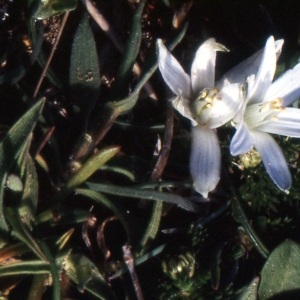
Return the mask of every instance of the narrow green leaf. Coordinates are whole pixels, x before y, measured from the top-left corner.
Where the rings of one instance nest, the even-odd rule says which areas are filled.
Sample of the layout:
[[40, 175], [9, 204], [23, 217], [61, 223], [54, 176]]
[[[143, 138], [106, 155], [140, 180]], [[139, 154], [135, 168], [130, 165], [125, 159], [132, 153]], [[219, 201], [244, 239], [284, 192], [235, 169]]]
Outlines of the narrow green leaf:
[[103, 205], [110, 209], [118, 218], [122, 224], [124, 228], [127, 235], [127, 240], [129, 244], [131, 240], [130, 235], [128, 224], [125, 218], [116, 205], [113, 204], [107, 197], [100, 193], [92, 190], [86, 189], [81, 189], [79, 188], [75, 190], [76, 194], [85, 196], [93, 200], [94, 201]]
[[33, 16], [33, 19], [46, 19], [54, 15], [64, 13], [62, 12], [70, 11], [74, 10], [77, 6], [77, 0], [45, 0], [47, 1], [40, 0], [36, 11]]
[[114, 126], [116, 126], [122, 129], [127, 131], [128, 130], [145, 133], [146, 132], [155, 132], [153, 133], [164, 132], [165, 130], [165, 124], [159, 124], [151, 126], [145, 126], [132, 124], [132, 123], [119, 120], [117, 120], [114, 122]]
[[69, 240], [72, 235], [73, 234], [75, 229], [73, 228], [69, 230], [65, 233], [56, 241], [56, 245], [58, 246], [58, 250], [62, 250], [63, 248]]
[[28, 137], [28, 138], [24, 143], [20, 150], [20, 152], [16, 161], [14, 165], [15, 165], [14, 167], [16, 171], [15, 171], [20, 177], [20, 178], [24, 179], [25, 172], [26, 168], [26, 164], [27, 156], [28, 155], [32, 139], [32, 135], [31, 133]]
[[226, 243], [224, 242], [222, 242], [217, 245], [216, 246], [211, 256], [210, 265], [210, 267], [211, 283], [214, 290], [218, 290], [220, 282], [220, 268], [221, 256], [224, 246]]
[[116, 299], [116, 298], [108, 284], [105, 281], [103, 277], [100, 273], [97, 268], [89, 259], [82, 255], [71, 255], [66, 257], [64, 262], [65, 264], [65, 270], [67, 274], [71, 280], [78, 284], [80, 290], [85, 289], [97, 298], [105, 300], [110, 299]]
[[238, 297], [237, 300], [257, 300], [257, 291], [258, 287], [259, 277], [257, 277], [253, 279], [248, 285], [244, 287], [241, 293]]
[[59, 274], [61, 270], [63, 265], [62, 266], [65, 257], [69, 255], [69, 251], [63, 251], [63, 253], [60, 253], [64, 256], [60, 257], [54, 258], [48, 246], [42, 237], [39, 241], [41, 248], [45, 254], [46, 257], [49, 262], [49, 269], [51, 273], [52, 279], [52, 291], [53, 289], [52, 295], [52, 299], [55, 300], [60, 300], [61, 298], [61, 293], [60, 276]]
[[154, 240], [158, 232], [161, 219], [162, 212], [163, 206], [163, 202], [156, 201], [153, 206], [151, 217], [148, 223], [148, 225], [143, 237], [140, 243], [141, 253], [141, 254], [144, 253], [148, 246], [150, 242]]
[[0, 266], [0, 277], [16, 275], [16, 276], [20, 275], [39, 274], [50, 274], [49, 268], [49, 264], [43, 261], [39, 260], [35, 260], [31, 261], [23, 261], [5, 265]]
[[82, 167], [72, 176], [66, 184], [64, 189], [62, 191], [60, 196], [62, 197], [68, 194], [83, 183], [96, 171], [110, 159], [119, 152], [120, 148], [119, 146], [111, 146], [101, 150], [96, 153], [86, 161]]
[[40, 20], [35, 22], [38, 32], [36, 42], [33, 48], [33, 51], [30, 57], [30, 61], [29, 65], [31, 66], [34, 64], [38, 57], [41, 51], [42, 46], [44, 38], [44, 24], [42, 20]]
[[42, 251], [39, 245], [31, 235], [30, 233], [21, 220], [19, 215], [18, 215], [17, 211], [10, 207], [9, 207], [5, 209], [6, 216], [13, 230], [12, 233], [15, 236], [21, 241], [25, 243], [38, 257], [46, 262], [48, 262], [47, 258], [46, 257]]
[[95, 106], [100, 93], [100, 81], [101, 83], [97, 51], [93, 33], [90, 27], [87, 13], [84, 13], [75, 35], [72, 47], [69, 81], [72, 102], [79, 110], [78, 115], [85, 131], [90, 113]]
[[199, 207], [195, 204], [180, 196], [175, 194], [170, 194], [162, 192], [143, 190], [130, 187], [124, 187], [115, 185], [87, 182], [86, 183], [90, 189], [97, 191], [114, 195], [119, 196], [134, 198], [139, 198], [151, 200], [162, 201], [174, 204], [188, 211], [195, 212], [199, 212]]
[[4, 138], [0, 144], [0, 207], [0, 228], [1, 236], [0, 247], [3, 246], [7, 237], [8, 229], [3, 213], [3, 202], [5, 183], [7, 174], [10, 170], [15, 161], [19, 154], [24, 143], [28, 138], [32, 131], [41, 113], [44, 103], [44, 99], [39, 101], [21, 117], [17, 123], [9, 130]]
[[25, 181], [23, 193], [20, 205], [19, 206], [19, 214], [23, 222], [24, 222], [29, 226], [31, 221], [34, 217], [37, 206], [38, 198], [38, 180], [37, 175], [33, 161], [30, 155], [28, 154], [27, 153], [26, 162]]
[[149, 182], [137, 185], [134, 186], [137, 188], [142, 189], [146, 189], [163, 188], [184, 188], [182, 187], [188, 188], [192, 188], [192, 183], [183, 182], [173, 181], [164, 181], [162, 182]]
[[45, 223], [51, 226], [63, 225], [74, 224], [86, 221], [87, 220], [91, 217], [91, 213], [88, 211], [82, 209], [66, 208], [62, 208], [58, 209], [56, 208], [53, 208], [46, 210], [36, 216], [34, 220], [36, 225], [43, 223]]
[[141, 19], [144, 6], [145, 6], [146, 0], [141, 0], [137, 8], [134, 16], [130, 34], [128, 38], [127, 37], [127, 42], [124, 53], [118, 72], [114, 86], [113, 93], [111, 97], [117, 99], [121, 99], [126, 96], [128, 92], [128, 88], [132, 72], [133, 66], [139, 52], [142, 34], [141, 25]]
[[255, 231], [253, 229], [244, 211], [240, 202], [237, 198], [238, 197], [234, 196], [232, 202], [232, 213], [237, 222], [241, 223], [245, 231], [251, 240], [254, 246], [264, 258], [268, 257], [269, 253], [268, 249], [265, 247], [263, 243], [257, 235]]
[[266, 299], [287, 299], [299, 299], [300, 295], [300, 245], [292, 241], [288, 240], [283, 242], [272, 251], [261, 272], [261, 280], [258, 291], [259, 299], [263, 300]]
[[125, 176], [126, 177], [131, 181], [133, 182], [135, 181], [135, 177], [133, 173], [130, 171], [120, 167], [115, 166], [103, 165], [103, 166], [99, 168], [101, 170], [114, 172]]
[[[150, 78], [156, 70], [158, 66], [157, 59], [157, 55], [155, 51], [147, 60], [144, 65], [143, 68], [142, 76], [141, 76], [139, 81], [132, 93], [126, 98], [124, 100], [111, 102], [107, 105], [110, 105], [115, 108], [119, 110], [120, 113], [125, 113], [132, 109], [134, 106], [138, 98], [140, 90], [141, 90], [144, 85]], [[174, 49], [177, 44], [181, 41], [184, 36], [188, 26], [185, 24], [178, 34], [176, 36], [173, 41], [172, 40], [168, 47], [170, 50]]]

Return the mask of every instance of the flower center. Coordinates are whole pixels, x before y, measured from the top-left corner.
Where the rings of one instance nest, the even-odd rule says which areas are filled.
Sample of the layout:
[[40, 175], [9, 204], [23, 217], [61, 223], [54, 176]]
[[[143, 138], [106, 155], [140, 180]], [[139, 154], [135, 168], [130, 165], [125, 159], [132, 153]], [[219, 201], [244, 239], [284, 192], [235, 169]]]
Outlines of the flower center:
[[249, 129], [254, 128], [260, 125], [265, 122], [267, 122], [271, 120], [276, 120], [279, 113], [285, 109], [282, 106], [284, 102], [285, 101], [281, 98], [277, 98], [275, 99], [267, 102], [259, 103], [247, 106], [244, 117], [244, 119]]
[[219, 91], [220, 90], [216, 88], [212, 89], [206, 88], [199, 93], [198, 97], [194, 100], [193, 105], [193, 111], [195, 112], [197, 120], [201, 123], [205, 123], [209, 118], [210, 114], [210, 108], [212, 108], [214, 103], [215, 102], [217, 97], [215, 97]]

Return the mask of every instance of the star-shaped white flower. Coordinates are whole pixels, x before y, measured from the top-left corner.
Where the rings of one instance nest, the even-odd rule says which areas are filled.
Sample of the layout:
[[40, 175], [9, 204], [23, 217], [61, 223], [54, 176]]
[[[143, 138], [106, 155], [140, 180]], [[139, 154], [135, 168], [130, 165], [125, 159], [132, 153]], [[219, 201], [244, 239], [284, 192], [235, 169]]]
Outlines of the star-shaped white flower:
[[179, 63], [166, 48], [160, 39], [158, 43], [159, 54], [158, 58], [159, 68], [164, 79], [168, 86], [177, 97], [171, 99], [174, 107], [184, 116], [190, 120], [192, 124], [192, 130], [191, 135], [192, 141], [190, 163], [190, 171], [193, 178], [195, 189], [205, 197], [214, 189], [219, 181], [220, 177], [221, 155], [219, 142], [215, 128], [219, 127], [233, 118], [242, 104], [240, 93], [240, 84], [228, 84], [223, 86], [222, 89], [214, 88], [215, 72], [216, 51], [229, 51], [222, 45], [217, 43], [211, 38], [206, 41], [199, 47], [192, 65], [190, 77], [185, 72]]
[[[286, 107], [295, 102], [300, 95], [300, 64], [296, 65], [293, 69], [286, 72], [280, 77], [272, 83], [276, 68], [276, 62], [281, 50], [283, 44], [282, 40], [275, 42], [272, 36], [268, 39], [264, 49], [259, 67], [256, 75], [252, 75], [247, 78], [247, 93], [242, 107], [234, 119], [233, 122], [237, 129], [235, 134], [232, 139], [230, 149], [232, 156], [243, 154], [251, 150], [255, 147], [260, 154], [264, 165], [269, 175], [276, 185], [282, 190], [287, 191], [291, 185], [291, 176], [285, 159], [282, 151], [278, 145], [268, 133], [277, 134], [292, 137], [300, 137], [300, 110], [296, 108]], [[237, 66], [234, 71], [237, 75], [239, 70], [243, 70], [245, 75], [248, 72], [242, 66]], [[253, 72], [248, 70], [249, 75]]]

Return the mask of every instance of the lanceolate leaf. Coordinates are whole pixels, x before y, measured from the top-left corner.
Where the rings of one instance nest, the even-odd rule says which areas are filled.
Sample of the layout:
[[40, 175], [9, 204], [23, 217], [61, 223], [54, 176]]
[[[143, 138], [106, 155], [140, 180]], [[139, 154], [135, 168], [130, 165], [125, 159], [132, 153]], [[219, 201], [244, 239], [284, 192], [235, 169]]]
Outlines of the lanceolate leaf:
[[131, 30], [130, 34], [127, 40], [128, 41], [125, 50], [119, 69], [115, 83], [112, 97], [114, 98], [121, 99], [125, 96], [127, 96], [128, 86], [134, 63], [136, 59], [139, 52], [141, 40], [142, 33], [141, 28], [141, 19], [144, 6], [146, 2], [145, 0], [141, 0], [139, 4], [135, 13]]
[[25, 141], [28, 140], [28, 137], [31, 133], [41, 113], [44, 104], [44, 100], [40, 100], [26, 113], [22, 116], [19, 120], [8, 132], [0, 144], [0, 166], [1, 164], [0, 173], [0, 229], [2, 241], [0, 241], [0, 246], [2, 246], [5, 241], [7, 237], [8, 228], [4, 218], [3, 211], [3, 198], [4, 194], [5, 182], [7, 174], [10, 170], [15, 160], [19, 154]]
[[162, 215], [163, 203], [158, 201], [154, 203], [152, 210], [151, 218], [150, 219], [146, 230], [142, 239], [140, 243], [141, 251], [141, 253], [144, 253], [148, 246], [150, 242], [154, 240], [158, 232], [161, 218]]
[[68, 194], [83, 183], [96, 171], [104, 164], [116, 154], [117, 154], [121, 147], [117, 146], [111, 146], [97, 152], [85, 162], [83, 166], [70, 178], [61, 194], [61, 197]]
[[21, 202], [19, 208], [19, 214], [23, 222], [24, 222], [28, 225], [29, 225], [35, 214], [38, 198], [38, 180], [37, 175], [33, 161], [30, 155], [28, 153], [26, 156], [26, 168], [24, 188], [22, 197]]
[[151, 200], [162, 201], [171, 203], [177, 205], [182, 208], [189, 211], [194, 212], [198, 212], [199, 208], [197, 205], [178, 195], [161, 192], [154, 191], [142, 190], [135, 188], [130, 187], [125, 187], [109, 184], [102, 184], [98, 183], [86, 182], [89, 188], [93, 190], [114, 195], [119, 196], [134, 198], [139, 198]]
[[300, 295], [300, 245], [292, 241], [288, 240], [280, 244], [270, 255], [263, 268], [261, 275], [261, 281], [258, 292], [260, 300], [271, 299], [271, 297], [275, 299], [299, 299]]
[[90, 112], [94, 107], [99, 96], [100, 92], [100, 75], [98, 59], [94, 37], [90, 27], [87, 14], [85, 13], [82, 18], [75, 35], [72, 49], [69, 80], [72, 102], [79, 110], [80, 121], [84, 127], [86, 126]]

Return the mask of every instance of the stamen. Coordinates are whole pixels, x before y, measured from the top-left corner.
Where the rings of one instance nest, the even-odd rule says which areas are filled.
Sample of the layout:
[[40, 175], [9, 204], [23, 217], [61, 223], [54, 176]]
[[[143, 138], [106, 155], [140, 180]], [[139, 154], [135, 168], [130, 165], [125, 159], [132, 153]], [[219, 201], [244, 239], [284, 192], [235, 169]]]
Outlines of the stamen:
[[216, 88], [214, 89], [205, 89], [202, 91], [201, 92], [195, 102], [194, 102], [198, 118], [202, 114], [204, 110], [208, 108], [212, 108], [213, 104], [213, 101], [215, 101], [215, 99], [219, 101], [223, 99], [220, 97], [216, 97], [219, 91], [220, 90]]
[[271, 104], [273, 109], [280, 109], [284, 102], [285, 101], [281, 98], [277, 98], [273, 100], [272, 99]]
[[219, 91], [220, 90], [216, 88], [211, 90], [210, 91], [205, 100], [206, 101], [209, 103], [212, 103], [214, 98], [217, 94]]

